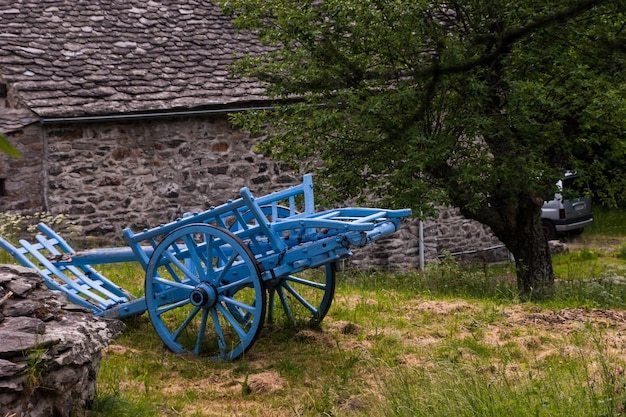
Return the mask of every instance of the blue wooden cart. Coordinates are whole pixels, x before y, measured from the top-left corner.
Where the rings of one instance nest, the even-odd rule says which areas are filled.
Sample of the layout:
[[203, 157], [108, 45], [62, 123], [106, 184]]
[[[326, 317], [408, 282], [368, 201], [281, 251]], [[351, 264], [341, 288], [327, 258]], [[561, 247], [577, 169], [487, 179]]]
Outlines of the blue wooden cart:
[[[71, 302], [93, 310], [96, 315], [107, 317], [124, 317], [147, 312], [155, 329], [165, 344], [176, 353], [191, 352], [225, 360], [235, 359], [251, 347], [258, 336], [265, 320], [274, 321], [279, 315], [291, 321], [321, 321], [330, 307], [334, 295], [337, 260], [351, 256], [351, 248], [363, 246], [398, 230], [401, 220], [411, 214], [411, 210], [388, 210], [373, 208], [345, 208], [315, 212], [312, 177], [305, 174], [302, 184], [258, 198], [246, 188], [241, 189], [240, 198], [203, 212], [186, 215], [176, 221], [137, 233], [128, 228], [122, 231], [128, 247], [105, 248], [76, 252], [56, 233], [44, 224], [39, 224], [35, 243], [20, 239], [18, 248], [0, 237], [0, 245], [23, 265], [37, 269], [48, 287], [65, 293]], [[93, 265], [138, 261], [145, 270], [145, 296], [137, 299], [94, 269]]]

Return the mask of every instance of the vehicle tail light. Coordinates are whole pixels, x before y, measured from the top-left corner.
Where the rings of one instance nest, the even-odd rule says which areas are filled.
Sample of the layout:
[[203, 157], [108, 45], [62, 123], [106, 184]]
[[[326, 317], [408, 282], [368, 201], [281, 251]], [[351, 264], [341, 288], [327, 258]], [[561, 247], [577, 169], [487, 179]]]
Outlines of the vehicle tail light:
[[565, 219], [566, 217], [566, 212], [564, 208], [560, 208], [562, 209], [559, 209], [559, 218], [561, 219]]

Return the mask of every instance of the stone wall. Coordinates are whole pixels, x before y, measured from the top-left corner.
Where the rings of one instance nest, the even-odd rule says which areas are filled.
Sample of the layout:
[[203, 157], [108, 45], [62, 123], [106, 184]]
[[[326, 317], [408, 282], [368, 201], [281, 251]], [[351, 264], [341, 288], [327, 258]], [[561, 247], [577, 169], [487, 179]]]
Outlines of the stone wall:
[[255, 140], [235, 129], [222, 117], [206, 118], [195, 117], [137, 122], [61, 125], [47, 128], [46, 133], [49, 145], [47, 177], [48, 196], [47, 203], [51, 212], [67, 214], [86, 236], [105, 236], [111, 240], [121, 236], [121, 230], [126, 227], [139, 230], [175, 220], [186, 212], [202, 211], [238, 197], [240, 188], [247, 186], [258, 196], [301, 182], [299, 178], [254, 150]]
[[[354, 255], [350, 259], [347, 265], [363, 269], [376, 269], [405, 270], [416, 269], [420, 267], [419, 262], [420, 256], [419, 219], [409, 219], [403, 223], [399, 231], [388, 237], [379, 240], [362, 248], [354, 249]], [[424, 249], [424, 257], [426, 261], [431, 261], [437, 258], [437, 224], [432, 218], [423, 223]]]
[[121, 321], [98, 318], [88, 311], [68, 305], [64, 295], [50, 290], [43, 286], [42, 278], [33, 270], [13, 265], [0, 265], [0, 416], [31, 417], [68, 417], [78, 410], [87, 406], [95, 399], [97, 374], [99, 370], [102, 349], [121, 333], [124, 327]]
[[[432, 218], [425, 220], [423, 226], [423, 234], [424, 256], [426, 265], [448, 255], [461, 262], [496, 262], [510, 260], [509, 252], [493, 234], [489, 228], [475, 221], [465, 218], [457, 208], [441, 208], [436, 219]], [[398, 269], [416, 269], [422, 267], [419, 263], [419, 219], [411, 219], [403, 224], [401, 229], [393, 235], [356, 250], [348, 265], [363, 269], [371, 268]]]
[[[58, 230], [79, 249], [89, 246], [117, 246], [123, 243], [121, 230], [126, 227], [139, 230], [175, 220], [187, 212], [201, 211], [239, 197], [240, 188], [246, 186], [256, 195], [262, 195], [300, 183], [301, 177], [293, 173], [289, 167], [275, 162], [255, 151], [255, 145], [263, 138], [252, 138], [231, 126], [223, 115], [142, 120], [33, 125], [11, 134], [11, 139], [25, 156], [17, 161], [1, 155], [0, 179], [4, 179], [7, 195], [0, 197], [0, 211], [15, 210], [29, 212], [46, 210], [67, 217], [66, 228]], [[500, 245], [487, 228], [463, 218], [457, 210], [442, 210], [438, 218], [426, 222], [424, 233], [424, 251], [426, 260], [433, 260], [445, 252], [455, 253], [487, 248]], [[361, 268], [380, 267], [419, 267], [418, 221], [405, 223], [400, 233], [356, 251], [352, 264]], [[492, 250], [478, 253], [478, 259], [502, 258], [502, 251]]]
[[462, 261], [478, 261], [489, 262], [500, 261], [509, 259], [509, 253], [499, 240], [488, 227], [473, 220], [465, 218], [457, 208], [441, 209], [436, 223], [437, 227], [436, 231], [437, 235], [436, 244], [438, 256], [443, 256], [448, 253]]
[[40, 211], [45, 207], [43, 187], [43, 177], [44, 145], [41, 135], [41, 127], [36, 123], [10, 133], [11, 144], [20, 150], [22, 157], [18, 159], [0, 153], [0, 211], [23, 211], [29, 213]]

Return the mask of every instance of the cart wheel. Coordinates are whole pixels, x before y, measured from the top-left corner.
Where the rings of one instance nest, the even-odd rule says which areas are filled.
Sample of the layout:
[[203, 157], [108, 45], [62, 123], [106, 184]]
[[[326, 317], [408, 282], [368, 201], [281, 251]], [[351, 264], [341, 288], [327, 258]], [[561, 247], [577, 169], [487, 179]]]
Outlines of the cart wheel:
[[250, 348], [259, 334], [264, 321], [266, 297], [264, 286], [261, 281], [257, 263], [251, 253], [236, 236], [224, 229], [205, 224], [192, 224], [179, 228], [168, 234], [156, 248], [148, 264], [145, 283], [146, 306], [153, 326], [167, 347], [176, 353], [191, 352], [210, 356], [214, 359], [231, 360], [237, 358]]
[[[336, 263], [330, 263], [320, 267], [303, 271], [295, 275], [291, 275], [266, 282], [269, 294], [268, 305], [268, 322], [276, 322], [281, 316], [293, 325], [302, 323], [315, 325], [322, 321], [331, 306], [335, 291], [336, 275]], [[276, 307], [282, 305], [282, 309]]]

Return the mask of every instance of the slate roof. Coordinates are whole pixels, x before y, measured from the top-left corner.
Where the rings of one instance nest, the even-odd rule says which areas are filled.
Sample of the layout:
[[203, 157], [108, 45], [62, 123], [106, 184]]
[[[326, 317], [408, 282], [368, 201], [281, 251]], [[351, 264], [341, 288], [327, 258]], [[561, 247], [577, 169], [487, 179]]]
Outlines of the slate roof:
[[36, 122], [40, 119], [36, 115], [27, 109], [8, 109], [4, 108], [0, 110], [0, 132], [4, 133], [8, 133], [19, 130], [28, 125]]
[[182, 0], [0, 0], [0, 76], [23, 104], [42, 117], [68, 117], [119, 114], [160, 110], [194, 108], [198, 106], [224, 106], [264, 99], [262, 86], [249, 80], [233, 79], [227, 67], [234, 62], [236, 54], [261, 52], [262, 48], [251, 34], [236, 33], [229, 19], [210, 1]]

